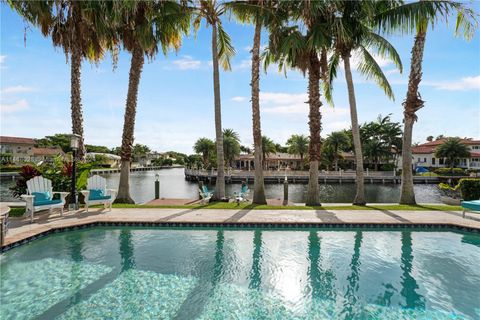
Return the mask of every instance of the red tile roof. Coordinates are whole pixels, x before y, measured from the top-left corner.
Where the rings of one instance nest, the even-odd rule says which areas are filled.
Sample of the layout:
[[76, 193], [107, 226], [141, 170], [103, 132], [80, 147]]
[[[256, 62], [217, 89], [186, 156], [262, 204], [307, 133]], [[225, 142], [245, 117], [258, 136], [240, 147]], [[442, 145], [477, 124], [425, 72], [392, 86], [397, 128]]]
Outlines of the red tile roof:
[[15, 137], [1, 136], [0, 137], [0, 143], [20, 144], [31, 144], [31, 145], [35, 144], [35, 140], [30, 138]]
[[40, 155], [38, 156], [45, 155], [53, 155], [64, 154], [61, 148], [34, 148], [32, 149], [34, 156]]
[[[436, 148], [437, 147], [442, 144], [447, 140], [447, 138], [443, 138], [437, 140], [418, 145], [419, 146], [413, 147], [412, 148], [412, 153], [415, 154], [427, 154], [434, 153]], [[460, 142], [466, 145], [480, 145], [480, 140], [468, 139], [460, 139]]]

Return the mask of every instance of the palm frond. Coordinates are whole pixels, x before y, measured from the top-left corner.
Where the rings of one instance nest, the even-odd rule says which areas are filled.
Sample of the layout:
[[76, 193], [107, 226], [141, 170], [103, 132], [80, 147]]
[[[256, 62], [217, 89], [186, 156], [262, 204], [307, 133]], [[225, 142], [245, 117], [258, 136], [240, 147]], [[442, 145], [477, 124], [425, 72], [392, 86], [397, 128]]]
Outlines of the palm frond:
[[383, 89], [385, 93], [390, 99], [394, 100], [394, 94], [392, 89], [386, 77], [381, 68], [365, 47], [361, 46], [359, 48], [360, 54], [364, 57], [360, 61], [357, 67], [357, 70], [368, 79], [372, 79]]
[[379, 35], [373, 32], [368, 32], [362, 39], [362, 45], [365, 47], [370, 47], [376, 50], [382, 58], [386, 58], [390, 60], [394, 63], [401, 73], [403, 72], [403, 68], [400, 56], [393, 45], [386, 39]]
[[333, 80], [337, 77], [337, 73], [340, 63], [340, 56], [338, 53], [334, 52], [330, 58], [328, 62], [328, 81], [324, 81], [323, 84], [323, 89], [325, 98], [327, 102], [328, 103], [333, 106], [334, 105], [333, 98]]
[[231, 38], [225, 31], [221, 23], [217, 23], [217, 45], [219, 62], [220, 62], [224, 70], [231, 70], [230, 60], [235, 54], [235, 50], [231, 42]]

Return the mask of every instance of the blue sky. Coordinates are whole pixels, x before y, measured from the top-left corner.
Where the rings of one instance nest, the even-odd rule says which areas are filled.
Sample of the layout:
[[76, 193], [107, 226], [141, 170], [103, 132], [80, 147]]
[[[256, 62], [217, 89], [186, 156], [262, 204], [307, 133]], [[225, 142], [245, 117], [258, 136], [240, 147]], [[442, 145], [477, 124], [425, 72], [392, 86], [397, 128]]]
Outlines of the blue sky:
[[[187, 37], [178, 53], [172, 52], [166, 57], [160, 54], [151, 62], [145, 64], [140, 84], [135, 135], [135, 142], [145, 144], [158, 151], [173, 150], [190, 153], [196, 139], [203, 136], [214, 138], [214, 118], [210, 36], [211, 30], [203, 25], [196, 37]], [[70, 105], [70, 67], [61, 49], [53, 47], [50, 39], [43, 37], [33, 26], [27, 32], [27, 42], [24, 46], [24, 21], [2, 2], [1, 6], [0, 100], [1, 108], [0, 135], [40, 138], [46, 135], [71, 132]], [[434, 31], [428, 31], [423, 65], [424, 73], [420, 89], [422, 97], [426, 102], [424, 108], [418, 112], [419, 119], [414, 128], [414, 141], [423, 142], [428, 135], [443, 135], [480, 138], [480, 48], [479, 33], [469, 42], [453, 36], [453, 26], [440, 25]], [[109, 55], [97, 66], [84, 61], [82, 72], [82, 97], [86, 143], [111, 147], [120, 145], [131, 55], [122, 51], [117, 68], [114, 72]], [[286, 77], [273, 68], [261, 76], [261, 97], [262, 129], [264, 134], [283, 144], [291, 134], [308, 134], [308, 107], [306, 101], [307, 80], [299, 72], [289, 71]], [[232, 72], [221, 72], [222, 119], [224, 128], [231, 128], [239, 133], [243, 144], [252, 145], [250, 91], [250, 48], [253, 36], [253, 27], [225, 19], [224, 27], [231, 36], [237, 53], [232, 62]], [[413, 35], [389, 37], [401, 56], [404, 68], [403, 74], [398, 73], [391, 62], [378, 58], [392, 85], [396, 100], [391, 102], [374, 83], [354, 74], [359, 119], [361, 123], [373, 120], [379, 115], [391, 114], [394, 120], [401, 121], [403, 115], [401, 104], [405, 97]], [[344, 75], [341, 71], [334, 87], [335, 108], [326, 105], [322, 106], [322, 137], [337, 129], [348, 128], [350, 123], [347, 94]], [[263, 34], [263, 43], [267, 43], [267, 35]], [[480, 6], [476, 2], [475, 7], [478, 13]]]

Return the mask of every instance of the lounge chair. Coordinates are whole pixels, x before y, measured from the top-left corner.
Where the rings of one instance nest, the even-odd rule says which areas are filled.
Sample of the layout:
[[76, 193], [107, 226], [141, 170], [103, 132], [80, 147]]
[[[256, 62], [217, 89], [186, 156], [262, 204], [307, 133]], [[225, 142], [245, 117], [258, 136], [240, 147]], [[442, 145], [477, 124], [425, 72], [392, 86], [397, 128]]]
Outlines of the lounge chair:
[[238, 203], [242, 201], [248, 201], [247, 197], [249, 193], [249, 190], [248, 185], [244, 184], [243, 183], [240, 192], [234, 192], [234, 197], [237, 203]]
[[208, 203], [213, 196], [214, 192], [208, 189], [207, 186], [203, 185], [199, 189], [199, 193], [202, 199], [202, 203]]
[[[52, 181], [41, 176], [37, 176], [27, 181], [27, 195], [21, 195], [21, 197], [26, 203], [26, 210], [25, 215], [30, 214], [30, 220], [32, 223], [34, 212], [48, 209], [51, 213], [53, 209], [57, 208], [61, 209], [61, 215], [63, 215], [63, 210], [65, 203], [65, 199], [69, 192], [56, 192], [52, 190]], [[59, 194], [61, 199], [53, 199], [53, 194]]]
[[461, 205], [463, 209], [463, 218], [465, 218], [465, 214], [467, 211], [476, 213], [480, 213], [480, 200], [474, 200], [470, 201], [463, 201], [462, 200]]
[[104, 204], [105, 210], [108, 206], [111, 212], [112, 204], [116, 196], [117, 191], [114, 189], [106, 189], [106, 179], [98, 175], [94, 175], [87, 180], [87, 190], [80, 191], [84, 196], [86, 213], [88, 210], [90, 205], [100, 204]]

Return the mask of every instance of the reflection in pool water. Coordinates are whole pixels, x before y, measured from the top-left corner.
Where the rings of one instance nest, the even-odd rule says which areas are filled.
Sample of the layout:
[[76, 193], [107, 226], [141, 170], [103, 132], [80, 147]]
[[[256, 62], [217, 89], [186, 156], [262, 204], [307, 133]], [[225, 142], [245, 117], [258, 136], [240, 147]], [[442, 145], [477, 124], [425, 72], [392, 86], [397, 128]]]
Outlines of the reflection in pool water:
[[[196, 183], [184, 180], [184, 171], [180, 168], [166, 169], [157, 171], [141, 172], [132, 173], [131, 178], [131, 191], [133, 199], [138, 203], [144, 203], [154, 199], [154, 188], [155, 174], [158, 172], [160, 176], [160, 197], [167, 198], [180, 198], [189, 199], [198, 197], [198, 187]], [[348, 203], [352, 202], [355, 195], [355, 184], [320, 184], [320, 201], [326, 203]], [[400, 193], [400, 185], [365, 184], [365, 195], [368, 203], [393, 203], [398, 202]], [[414, 185], [417, 202], [422, 203], [440, 203], [440, 194], [437, 185], [422, 185]], [[289, 184], [289, 197], [290, 201], [300, 203], [305, 202], [306, 197], [307, 185], [303, 184]], [[266, 184], [266, 197], [275, 199], [283, 198], [283, 184]], [[0, 201], [13, 201], [8, 188], [14, 183], [10, 180], [1, 180], [0, 189]], [[105, 175], [107, 182], [109, 188], [117, 189], [119, 181], [119, 174]], [[226, 184], [226, 194], [232, 196], [234, 192], [240, 191], [240, 184]], [[253, 189], [253, 185], [250, 185], [250, 189]], [[251, 191], [250, 197], [254, 196]]]
[[255, 229], [251, 230], [219, 229], [210, 230], [190, 229], [98, 228], [53, 235], [12, 250], [1, 256], [0, 318], [5, 319], [141, 318], [170, 319], [444, 319], [476, 319], [480, 317], [479, 287], [480, 235], [467, 233], [401, 230], [397, 231], [305, 229], [289, 230]]

